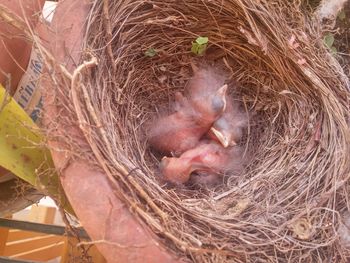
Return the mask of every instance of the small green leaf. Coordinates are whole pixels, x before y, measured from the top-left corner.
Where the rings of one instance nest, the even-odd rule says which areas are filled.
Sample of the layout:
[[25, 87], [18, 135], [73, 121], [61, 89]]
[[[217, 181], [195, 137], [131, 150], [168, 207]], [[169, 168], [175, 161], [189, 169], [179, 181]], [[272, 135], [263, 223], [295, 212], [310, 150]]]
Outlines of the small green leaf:
[[191, 52], [197, 55], [203, 55], [203, 54], [205, 51], [207, 47], [207, 44], [199, 45], [198, 43], [194, 42], [192, 42], [192, 45]]
[[324, 44], [329, 48], [331, 48], [334, 42], [334, 38], [333, 34], [329, 33], [326, 35], [325, 34], [324, 40]]
[[336, 47], [332, 46], [330, 49], [332, 54], [333, 54], [333, 55], [337, 53], [337, 51]]
[[199, 54], [198, 53], [199, 44], [195, 42], [192, 42], [191, 52], [195, 54]]
[[199, 37], [194, 41], [196, 42], [192, 42], [192, 45], [191, 52], [197, 55], [203, 55], [207, 47], [208, 41], [208, 37]]
[[198, 50], [198, 55], [202, 55], [205, 51], [207, 47], [207, 44], [203, 44], [205, 45], [199, 45]]
[[196, 39], [196, 43], [200, 44], [198, 45], [203, 45], [208, 43], [208, 37], [199, 37]]
[[145, 56], [150, 57], [154, 57], [157, 53], [157, 52], [154, 48], [150, 48], [145, 52]]
[[346, 14], [344, 9], [340, 11], [338, 15], [339, 20], [341, 20], [341, 21], [345, 19], [346, 18]]

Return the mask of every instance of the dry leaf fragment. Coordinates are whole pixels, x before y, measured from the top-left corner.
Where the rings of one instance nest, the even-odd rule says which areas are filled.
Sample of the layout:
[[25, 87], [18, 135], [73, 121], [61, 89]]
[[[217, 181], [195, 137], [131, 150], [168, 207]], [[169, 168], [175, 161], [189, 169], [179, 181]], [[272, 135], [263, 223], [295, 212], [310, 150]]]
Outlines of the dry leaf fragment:
[[226, 212], [226, 214], [228, 214], [232, 216], [236, 216], [241, 214], [249, 205], [250, 204], [250, 200], [247, 198], [239, 200], [238, 201], [234, 207], [229, 208]]
[[299, 219], [290, 225], [291, 229], [293, 232], [293, 236], [296, 238], [303, 240], [309, 240], [311, 237], [314, 231], [313, 232], [313, 228], [310, 222], [305, 218], [300, 218], [302, 219]]

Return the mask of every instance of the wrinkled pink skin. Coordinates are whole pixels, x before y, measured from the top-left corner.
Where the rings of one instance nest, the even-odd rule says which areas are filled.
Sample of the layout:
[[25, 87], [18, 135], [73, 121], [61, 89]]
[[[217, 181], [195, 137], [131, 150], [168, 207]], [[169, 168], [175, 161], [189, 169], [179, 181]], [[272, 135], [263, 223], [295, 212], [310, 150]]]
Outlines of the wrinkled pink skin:
[[213, 107], [196, 107], [196, 104], [184, 97], [183, 97], [181, 93], [176, 93], [174, 107], [175, 112], [167, 116], [162, 116], [149, 125], [147, 132], [148, 140], [152, 147], [163, 154], [168, 155], [179, 156], [184, 152], [195, 147], [198, 144], [200, 139], [208, 132], [215, 120], [219, 118], [224, 110], [226, 104], [225, 100], [226, 88], [224, 87], [212, 96], [207, 99]]
[[182, 184], [187, 182], [190, 178], [191, 173], [203, 174], [203, 175], [207, 176], [211, 175], [213, 181], [213, 176], [219, 179], [219, 175], [237, 168], [237, 167], [241, 165], [242, 157], [242, 152], [240, 147], [233, 147], [225, 148], [220, 144], [214, 141], [209, 141], [203, 140], [196, 147], [183, 153], [180, 157], [164, 157], [161, 162], [160, 167], [164, 180], [177, 184]]
[[[240, 109], [238, 103], [234, 102], [232, 97], [226, 94], [226, 106], [222, 115], [213, 123], [213, 127], [210, 129], [209, 138], [219, 141], [224, 147], [232, 146], [237, 144], [241, 138], [243, 133], [243, 129], [247, 126], [247, 117]], [[193, 65], [194, 75], [189, 82], [187, 86], [187, 90], [192, 103], [196, 103], [197, 107], [204, 108], [210, 105], [206, 99], [213, 96], [222, 85], [224, 85], [226, 78], [226, 74], [222, 71], [210, 66], [205, 66], [199, 69]]]
[[220, 118], [214, 122], [212, 127], [208, 133], [208, 138], [218, 141], [225, 147], [233, 146], [237, 144], [241, 139], [243, 135], [244, 130], [247, 126], [248, 123], [247, 114], [241, 110], [237, 102], [234, 102], [230, 95], [227, 99], [226, 109]]

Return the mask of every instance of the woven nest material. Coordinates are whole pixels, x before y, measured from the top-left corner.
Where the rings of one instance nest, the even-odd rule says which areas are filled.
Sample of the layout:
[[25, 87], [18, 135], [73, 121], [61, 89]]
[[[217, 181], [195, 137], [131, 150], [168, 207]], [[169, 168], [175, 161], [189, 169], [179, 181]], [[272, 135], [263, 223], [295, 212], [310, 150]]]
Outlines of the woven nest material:
[[[91, 147], [90, 154], [104, 171], [116, 179], [110, 181], [117, 188], [117, 193], [132, 209], [161, 239], [168, 248], [187, 259], [199, 262], [334, 262], [345, 261], [349, 252], [337, 236], [344, 212], [349, 210], [350, 184], [349, 83], [341, 68], [323, 45], [319, 28], [301, 11], [299, 2], [256, 0], [198, 1], [194, 0], [170, 1], [129, 1], [108, 1], [95, 1], [88, 20], [85, 44], [85, 61], [79, 70], [82, 78], [74, 74], [72, 95], [64, 105], [73, 105], [70, 119], [74, 122], [91, 124], [81, 126]], [[209, 191], [166, 187], [160, 182], [157, 167], [159, 161], [150, 150], [144, 135], [144, 124], [165, 104], [172, 100], [175, 91], [183, 91], [186, 82], [191, 76], [190, 63], [195, 57], [191, 52], [191, 43], [199, 36], [208, 36], [209, 42], [203, 61], [222, 63], [231, 73], [232, 79], [240, 83], [243, 103], [252, 116], [244, 145], [252, 154], [251, 160], [241, 175], [230, 178], [225, 184]], [[146, 56], [145, 52], [152, 48], [157, 53], [152, 57]], [[68, 94], [70, 87], [61, 85], [60, 92]], [[93, 67], [95, 58], [99, 64]], [[87, 149], [80, 149], [85, 155]]]

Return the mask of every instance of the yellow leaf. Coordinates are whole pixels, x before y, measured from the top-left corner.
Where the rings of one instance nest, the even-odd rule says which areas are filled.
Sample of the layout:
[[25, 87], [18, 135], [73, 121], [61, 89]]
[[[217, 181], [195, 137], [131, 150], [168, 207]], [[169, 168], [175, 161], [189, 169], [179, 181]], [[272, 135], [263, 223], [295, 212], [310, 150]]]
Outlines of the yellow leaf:
[[[0, 165], [10, 171], [17, 176], [31, 184], [38, 189], [61, 202], [67, 203], [65, 196], [62, 196], [63, 191], [53, 163], [50, 152], [45, 146], [44, 137], [37, 126], [21, 107], [17, 104], [15, 100], [9, 97], [5, 102], [6, 94], [6, 90], [0, 85]], [[71, 206], [67, 206], [69, 211]]]

